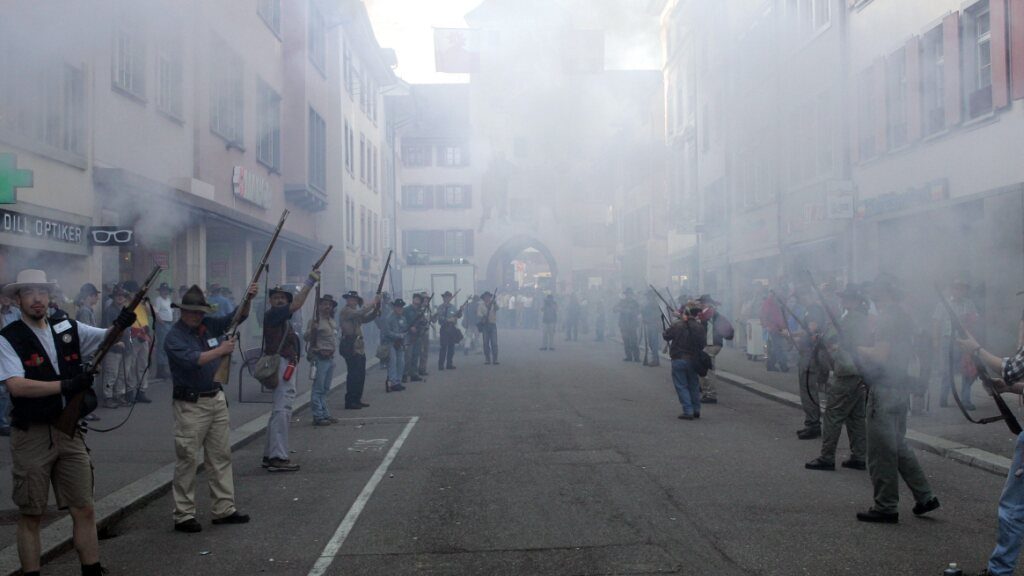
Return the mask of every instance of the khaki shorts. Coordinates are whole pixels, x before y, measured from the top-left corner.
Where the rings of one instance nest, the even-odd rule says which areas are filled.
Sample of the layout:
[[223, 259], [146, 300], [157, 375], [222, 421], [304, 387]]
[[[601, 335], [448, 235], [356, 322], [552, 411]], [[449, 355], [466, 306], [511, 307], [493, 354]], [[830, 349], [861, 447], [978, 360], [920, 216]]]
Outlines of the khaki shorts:
[[45, 512], [48, 502], [50, 485], [52, 481], [58, 507], [62, 509], [91, 507], [93, 503], [94, 480], [92, 463], [88, 450], [80, 433], [71, 438], [54, 428], [41, 424], [32, 424], [27, 431], [12, 427], [10, 441], [13, 464], [13, 500], [23, 515], [40, 515]]

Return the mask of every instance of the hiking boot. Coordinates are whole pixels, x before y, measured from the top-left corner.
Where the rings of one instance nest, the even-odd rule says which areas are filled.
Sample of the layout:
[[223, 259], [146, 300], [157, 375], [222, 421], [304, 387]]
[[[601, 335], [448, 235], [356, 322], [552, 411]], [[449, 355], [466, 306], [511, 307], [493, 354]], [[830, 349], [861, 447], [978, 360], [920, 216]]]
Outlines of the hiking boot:
[[346, 404], [344, 407], [345, 410], [358, 410], [364, 407], [360, 404]]
[[678, 419], [685, 420], [694, 420], [694, 415], [690, 414], [683, 413], [678, 416]]
[[805, 468], [810, 470], [835, 471], [835, 466], [834, 462], [830, 462], [826, 461], [819, 457], [805, 464]]
[[313, 424], [315, 427], [328, 426], [331, 424], [330, 420], [326, 419], [314, 419]]
[[873, 508], [872, 508], [865, 512], [858, 512], [856, 515], [857, 520], [864, 522], [877, 523], [883, 523], [894, 524], [898, 523], [898, 513], [885, 513], [877, 511]]
[[188, 533], [197, 533], [202, 531], [202, 525], [194, 518], [192, 518], [182, 522], [174, 524], [174, 530], [179, 532]]
[[249, 515], [240, 513], [236, 510], [230, 515], [225, 517], [212, 519], [212, 524], [216, 525], [227, 524], [244, 524], [250, 521]]
[[802, 440], [808, 440], [820, 438], [821, 434], [821, 428], [806, 428], [801, 430], [796, 433], [798, 438]]
[[268, 463], [267, 470], [270, 472], [292, 472], [299, 471], [300, 466], [289, 461], [276, 458], [271, 458]]
[[452, 365], [448, 365], [447, 364], [446, 369], [451, 370], [456, 369], [456, 366]]
[[393, 392], [398, 392], [403, 391], [406, 389], [403, 385], [399, 384], [393, 384], [390, 389]]
[[425, 380], [418, 375], [414, 375], [409, 378], [410, 381], [415, 382], [421, 382]]
[[867, 469], [866, 463], [860, 460], [856, 460], [851, 458], [842, 462], [841, 467], [858, 470], [862, 470], [862, 471]]
[[696, 419], [700, 419], [701, 415], [700, 412], [694, 412], [693, 416], [695, 420]]
[[425, 376], [429, 375], [429, 372], [425, 370], [420, 370], [417, 374], [421, 376]]
[[913, 513], [917, 516], [921, 516], [937, 509], [940, 507], [940, 503], [936, 497], [933, 497], [925, 503], [916, 503], [913, 509]]
[[140, 391], [135, 394], [134, 402], [139, 403], [143, 403], [147, 404], [153, 401], [147, 397], [144, 391]]
[[269, 467], [269, 458], [265, 457], [262, 458], [261, 467], [265, 469]]

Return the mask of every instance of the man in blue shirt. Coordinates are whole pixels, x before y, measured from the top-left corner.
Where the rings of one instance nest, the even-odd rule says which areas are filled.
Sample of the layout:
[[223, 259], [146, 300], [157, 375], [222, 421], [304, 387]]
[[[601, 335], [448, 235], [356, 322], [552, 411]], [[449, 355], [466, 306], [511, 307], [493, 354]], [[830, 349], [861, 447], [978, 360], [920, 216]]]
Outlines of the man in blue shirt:
[[[166, 336], [165, 344], [173, 385], [173, 408], [175, 420], [175, 447], [177, 456], [172, 487], [174, 502], [174, 530], [192, 534], [203, 529], [196, 519], [195, 482], [200, 447], [204, 450], [210, 491], [213, 503], [213, 524], [240, 524], [249, 522], [249, 516], [238, 512], [235, 506], [227, 401], [220, 385], [214, 382], [214, 377], [223, 357], [230, 356], [235, 347], [235, 337], [219, 340], [231, 325], [231, 317], [208, 317], [213, 310], [198, 286], [192, 286], [184, 295], [180, 304], [171, 304], [181, 310], [181, 316]], [[247, 318], [249, 303], [258, 291], [258, 284], [249, 286], [249, 297], [242, 312], [242, 319]]]

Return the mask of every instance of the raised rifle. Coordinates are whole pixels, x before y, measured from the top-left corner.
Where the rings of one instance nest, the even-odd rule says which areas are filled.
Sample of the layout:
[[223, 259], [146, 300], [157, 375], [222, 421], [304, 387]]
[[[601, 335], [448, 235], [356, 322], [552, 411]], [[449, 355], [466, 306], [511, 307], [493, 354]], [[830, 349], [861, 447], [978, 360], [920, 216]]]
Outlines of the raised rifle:
[[309, 376], [310, 380], [315, 380], [317, 371], [317, 363], [312, 361], [312, 353], [316, 350], [316, 346], [318, 341], [319, 326], [320, 316], [319, 307], [321, 296], [321, 286], [318, 282], [315, 289], [315, 297], [314, 312], [312, 322], [312, 334], [308, 345], [307, 356], [311, 358]]
[[[954, 400], [966, 419], [970, 422], [977, 424], [986, 424], [999, 421], [1005, 421], [1008, 428], [1014, 435], [1019, 435], [1022, 430], [1021, 426], [1014, 414], [998, 392], [996, 392], [993, 381], [986, 368], [976, 354], [971, 354], [971, 359], [985, 390], [993, 399], [1001, 415], [977, 419], [973, 418], [964, 407], [954, 384], [952, 388]], [[954, 334], [960, 338], [966, 338], [967, 334], [966, 330], [947, 299], [946, 299], [938, 285], [935, 286], [936, 293], [950, 317], [951, 325]], [[950, 370], [952, 370], [952, 354], [950, 354]]]
[[[54, 425], [59, 430], [69, 436], [73, 435], [80, 419], [82, 407], [86, 394], [92, 391], [82, 391], [68, 399], [65, 407]], [[91, 362], [85, 368], [85, 372], [95, 375], [98, 373], [104, 359], [114, 345], [118, 343], [124, 331], [127, 327], [123, 328], [112, 326], [107, 332]], [[148, 291], [163, 269], [159, 266], [155, 266], [132, 299], [123, 310], [133, 311], [141, 305], [145, 299]]]
[[[271, 252], [279, 237], [289, 213], [288, 209], [285, 209], [262, 257], [256, 267], [252, 279], [246, 287], [245, 295], [239, 305], [235, 310], [230, 324], [225, 333], [229, 339], [237, 336], [239, 326], [242, 321], [242, 311], [248, 309], [254, 296], [249, 293], [249, 287], [259, 282], [260, 277], [267, 265]], [[214, 376], [214, 382], [225, 387], [230, 381], [231, 355], [224, 355]]]
[[[376, 295], [381, 296], [383, 287], [388, 271], [389, 271], [391, 259], [392, 259], [393, 251], [389, 251], [387, 259], [377, 287]], [[379, 302], [378, 305], [379, 308]]]
[[[670, 312], [675, 309], [658, 291], [653, 285], [649, 285], [651, 289], [658, 298], [665, 304], [666, 308]], [[661, 311], [662, 320], [663, 328], [667, 328], [667, 327], [671, 322], [666, 315], [664, 311]]]
[[489, 322], [490, 313], [491, 313], [496, 302], [498, 292], [498, 288], [496, 288], [493, 295], [492, 294], [491, 301], [487, 305], [484, 316], [478, 320], [477, 327], [482, 333], [484, 329]]
[[[814, 281], [813, 276], [809, 270], [804, 270], [807, 276], [819, 302], [827, 315], [840, 341], [843, 341], [843, 332], [837, 318], [825, 299], [819, 287]], [[860, 361], [859, 355], [855, 349], [847, 351], [854, 366], [857, 372], [861, 377], [866, 387], [870, 387], [867, 381], [867, 375]]]

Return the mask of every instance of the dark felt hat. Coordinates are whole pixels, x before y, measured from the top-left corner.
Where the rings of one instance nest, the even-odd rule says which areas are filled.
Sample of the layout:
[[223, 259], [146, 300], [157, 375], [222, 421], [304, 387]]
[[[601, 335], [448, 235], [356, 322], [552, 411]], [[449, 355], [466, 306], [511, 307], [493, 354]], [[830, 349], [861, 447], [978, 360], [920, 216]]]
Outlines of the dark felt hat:
[[335, 309], [338, 305], [338, 301], [331, 295], [327, 294], [322, 296], [319, 301], [321, 303], [325, 302], [329, 302]]
[[446, 290], [442, 295], [442, 298], [448, 298], [453, 297], [453, 293], [449, 291]]
[[273, 297], [274, 295], [279, 293], [285, 295], [289, 303], [293, 303], [294, 296], [292, 292], [286, 287], [279, 285], [272, 288], [268, 291], [268, 296]]
[[342, 295], [342, 299], [346, 300], [353, 299], [361, 300], [362, 299], [356, 290], [352, 290]]
[[206, 300], [202, 289], [196, 285], [192, 285], [182, 297], [180, 304], [176, 303], [171, 304], [172, 308], [176, 308], [187, 311], [191, 311], [209, 313], [213, 312], [213, 307]]
[[85, 283], [80, 287], [79, 296], [82, 297], [95, 295], [99, 294], [99, 291], [95, 285], [91, 283]]
[[404, 300], [400, 298], [399, 298], [392, 301], [390, 305], [397, 307], [402, 307], [406, 306], [406, 304]]
[[172, 290], [168, 283], [164, 282], [160, 284], [158, 288], [158, 292], [168, 291]]

